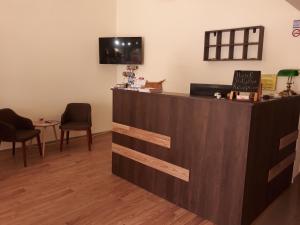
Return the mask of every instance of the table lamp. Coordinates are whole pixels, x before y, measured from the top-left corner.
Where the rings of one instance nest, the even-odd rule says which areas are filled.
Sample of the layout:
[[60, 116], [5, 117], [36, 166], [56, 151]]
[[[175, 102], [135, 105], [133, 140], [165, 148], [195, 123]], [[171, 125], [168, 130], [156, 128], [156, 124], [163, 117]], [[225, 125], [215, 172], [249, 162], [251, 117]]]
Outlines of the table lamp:
[[297, 69], [282, 69], [284, 70], [280, 70], [277, 75], [281, 77], [288, 77], [287, 85], [287, 89], [279, 93], [279, 95], [284, 96], [298, 95], [297, 94], [297, 93], [291, 89], [293, 83], [293, 77], [298, 76], [299, 74], [299, 70]]

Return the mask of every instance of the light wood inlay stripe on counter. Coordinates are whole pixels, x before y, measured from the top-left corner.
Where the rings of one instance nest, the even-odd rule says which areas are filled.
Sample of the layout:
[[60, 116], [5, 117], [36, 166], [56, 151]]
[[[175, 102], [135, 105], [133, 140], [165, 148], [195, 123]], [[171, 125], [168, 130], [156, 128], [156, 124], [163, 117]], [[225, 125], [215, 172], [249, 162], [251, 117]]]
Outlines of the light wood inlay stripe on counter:
[[292, 143], [297, 141], [299, 133], [298, 129], [297, 131], [291, 133], [285, 136], [280, 139], [280, 143], [279, 150], [281, 150]]
[[291, 154], [272, 168], [269, 172], [268, 182], [272, 181], [275, 177], [276, 177], [288, 167], [294, 163], [295, 159], [296, 153], [292, 153], [294, 154]]
[[112, 143], [112, 152], [116, 153], [120, 155], [135, 161], [147, 166], [175, 177], [185, 181], [189, 183], [189, 170], [170, 163], [159, 159], [134, 150], [114, 143]]
[[166, 148], [170, 149], [171, 143], [171, 138], [168, 136], [152, 132], [137, 128], [132, 127], [125, 125], [113, 122], [112, 125], [112, 131], [118, 133], [132, 137], [138, 139], [155, 144]]

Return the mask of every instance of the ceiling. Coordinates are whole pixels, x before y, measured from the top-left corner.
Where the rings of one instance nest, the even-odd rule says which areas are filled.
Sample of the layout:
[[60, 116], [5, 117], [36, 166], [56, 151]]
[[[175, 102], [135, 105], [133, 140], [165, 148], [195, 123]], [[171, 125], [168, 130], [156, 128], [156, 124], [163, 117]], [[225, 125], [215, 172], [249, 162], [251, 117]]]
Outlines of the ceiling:
[[296, 8], [299, 10], [300, 10], [300, 0], [286, 0]]

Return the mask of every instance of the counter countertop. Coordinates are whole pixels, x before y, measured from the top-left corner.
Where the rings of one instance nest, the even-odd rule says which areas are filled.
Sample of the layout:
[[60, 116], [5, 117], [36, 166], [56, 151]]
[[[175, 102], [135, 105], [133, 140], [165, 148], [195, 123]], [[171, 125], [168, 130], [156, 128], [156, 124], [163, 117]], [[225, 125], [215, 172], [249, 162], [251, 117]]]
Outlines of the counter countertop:
[[118, 89], [114, 88], [111, 90], [116, 91], [127, 92], [125, 91], [135, 92], [141, 94], [161, 95], [171, 96], [178, 97], [186, 98], [199, 99], [209, 101], [216, 101], [223, 102], [235, 104], [244, 104], [252, 106], [254, 105], [263, 104], [276, 101], [285, 101], [291, 98], [293, 98], [300, 97], [300, 95], [298, 95], [286, 97], [275, 98], [267, 100], [261, 100], [257, 102], [249, 101], [236, 100], [222, 99], [217, 99], [213, 97], [203, 96], [193, 96], [187, 93], [166, 92], [159, 93], [155, 93], [139, 92], [134, 90], [124, 89]]

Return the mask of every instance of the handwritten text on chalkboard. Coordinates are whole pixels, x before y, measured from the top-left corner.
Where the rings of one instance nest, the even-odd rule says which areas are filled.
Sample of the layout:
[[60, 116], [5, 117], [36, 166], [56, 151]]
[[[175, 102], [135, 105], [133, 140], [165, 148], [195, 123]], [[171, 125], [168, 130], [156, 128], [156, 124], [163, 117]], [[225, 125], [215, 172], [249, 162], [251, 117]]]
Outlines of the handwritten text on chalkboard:
[[235, 71], [232, 87], [232, 91], [245, 92], [256, 92], [259, 90], [261, 81], [261, 72], [259, 71], [245, 71], [237, 70], [239, 71]]

